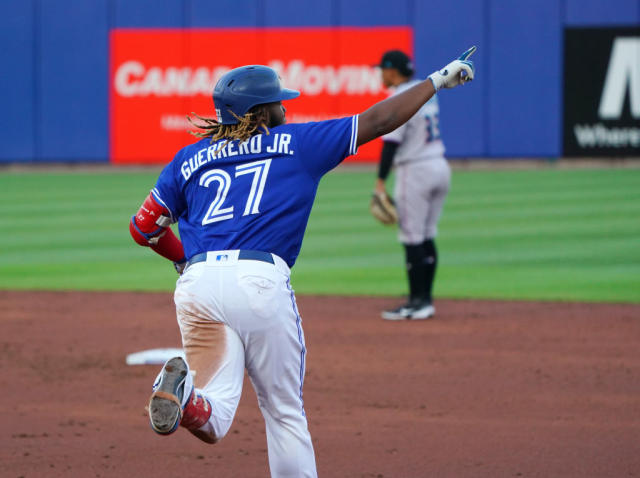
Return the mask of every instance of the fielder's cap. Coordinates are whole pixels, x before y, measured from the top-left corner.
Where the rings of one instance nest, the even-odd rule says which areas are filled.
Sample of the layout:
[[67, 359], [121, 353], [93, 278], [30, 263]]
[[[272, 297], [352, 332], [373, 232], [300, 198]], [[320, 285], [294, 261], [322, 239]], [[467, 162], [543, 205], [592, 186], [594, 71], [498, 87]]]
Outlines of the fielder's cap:
[[409, 77], [414, 74], [414, 66], [409, 56], [400, 50], [390, 50], [384, 53], [378, 66], [381, 68], [392, 68], [398, 70], [403, 75]]

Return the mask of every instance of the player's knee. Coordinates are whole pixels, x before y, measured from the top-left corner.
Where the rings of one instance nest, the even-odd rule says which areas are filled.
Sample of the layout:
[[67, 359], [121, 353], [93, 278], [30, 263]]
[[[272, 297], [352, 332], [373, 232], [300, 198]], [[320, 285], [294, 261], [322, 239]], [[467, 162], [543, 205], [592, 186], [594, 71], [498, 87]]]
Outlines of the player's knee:
[[434, 239], [432, 238], [427, 238], [422, 244], [424, 250], [426, 255], [429, 256], [433, 256], [433, 257], [437, 256], [437, 251]]
[[215, 444], [219, 442], [222, 437], [217, 436], [214, 429], [210, 422], [198, 429], [188, 431], [191, 433], [202, 441], [209, 444]]
[[232, 420], [216, 420], [216, 424], [215, 431], [214, 433], [217, 438], [217, 440], [220, 440], [225, 437], [228, 433], [230, 429], [232, 422]]
[[210, 444], [215, 444], [224, 438], [230, 429], [233, 419], [220, 418], [216, 413], [216, 407], [212, 404], [213, 408], [212, 413], [207, 422], [198, 428], [188, 429], [191, 433], [203, 441]]
[[406, 262], [409, 264], [416, 263], [422, 261], [424, 254], [424, 249], [422, 244], [404, 244]]
[[219, 398], [211, 400], [212, 408], [212, 414], [209, 421], [210, 429], [207, 429], [212, 436], [215, 436], [217, 441], [221, 440], [228, 434], [234, 419], [238, 401], [234, 399], [224, 400]]

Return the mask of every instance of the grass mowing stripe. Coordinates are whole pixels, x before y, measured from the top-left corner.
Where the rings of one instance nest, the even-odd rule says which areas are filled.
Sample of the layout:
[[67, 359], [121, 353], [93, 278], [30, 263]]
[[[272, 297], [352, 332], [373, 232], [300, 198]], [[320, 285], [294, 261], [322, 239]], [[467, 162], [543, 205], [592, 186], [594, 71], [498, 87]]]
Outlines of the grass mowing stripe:
[[[446, 204], [438, 241], [444, 271], [450, 259], [452, 266], [470, 264], [478, 273], [474, 282], [461, 280], [454, 275], [440, 283], [441, 271], [435, 288], [442, 288], [445, 294], [456, 297], [464, 296], [459, 290], [468, 289], [473, 294], [479, 290], [491, 297], [499, 297], [502, 284], [511, 281], [513, 267], [527, 271], [542, 268], [543, 274], [532, 274], [540, 284], [532, 284], [526, 274], [518, 274], [523, 285], [510, 287], [504, 295], [512, 299], [519, 293], [528, 298], [540, 298], [536, 291], [548, 298], [570, 297], [591, 300], [607, 295], [614, 300], [640, 301], [640, 293], [633, 290], [633, 273], [639, 273], [639, 251], [634, 246], [636, 226], [629, 220], [639, 213], [637, 198], [638, 171], [577, 171], [462, 172], [454, 174], [454, 186]], [[335, 268], [334, 280], [347, 273], [349, 250], [357, 247], [358, 241], [347, 240], [330, 230], [331, 218], [322, 218], [321, 223], [313, 216], [308, 230], [324, 240], [324, 247], [306, 241], [304, 246], [321, 247], [328, 255], [332, 236], [345, 247], [338, 261], [326, 259], [324, 264]], [[588, 274], [588, 283], [599, 276], [616, 282], [616, 287], [584, 287], [581, 270], [588, 267], [598, 270], [596, 275]], [[487, 267], [506, 269], [510, 274], [498, 276], [495, 284]], [[402, 274], [397, 275], [393, 264], [387, 264], [387, 272], [404, 281]], [[362, 292], [375, 293], [375, 287], [353, 285]], [[404, 289], [385, 283], [381, 288], [402, 293]], [[486, 290], [475, 286], [477, 281], [493, 283]], [[401, 265], [402, 255], [399, 251], [393, 255]], [[363, 267], [359, 260], [353, 259], [353, 267]], [[305, 262], [307, 247], [301, 255], [300, 264]], [[312, 280], [312, 276], [300, 273], [301, 278]], [[469, 276], [467, 268], [463, 267], [460, 273]], [[315, 272], [317, 255], [313, 254]], [[621, 272], [627, 279], [618, 280]], [[446, 254], [448, 246], [455, 252]], [[354, 209], [349, 205], [339, 210]], [[327, 211], [334, 206], [326, 203]], [[630, 262], [630, 266], [616, 267]], [[554, 287], [562, 292], [555, 294]]]
[[[570, 264], [587, 268], [589, 264], [598, 265], [605, 269], [609, 268], [617, 264], [628, 264], [628, 254], [613, 256], [608, 254], [605, 258], [596, 254], [602, 248], [602, 244], [592, 244], [591, 247], [569, 248], [551, 253], [546, 250], [532, 247], [529, 253], [523, 253], [518, 250], [509, 250], [487, 251], [479, 253], [475, 251], [459, 252], [455, 256], [443, 255], [442, 258], [453, 265], [469, 265], [506, 266], [516, 264], [526, 267], [532, 267], [544, 265], [548, 266], [548, 273], [553, 275], [555, 267]], [[632, 244], [628, 243], [626, 249], [626, 253], [634, 253]], [[591, 254], [596, 256], [591, 259], [584, 258]], [[637, 263], [632, 266], [638, 267]]]
[[486, 215], [512, 216], [534, 214], [540, 211], [548, 211], [554, 214], [560, 214], [573, 212], [585, 215], [593, 211], [604, 212], [619, 208], [630, 211], [638, 207], [635, 203], [640, 197], [635, 197], [629, 193], [623, 193], [614, 198], [610, 197], [602, 198], [597, 201], [586, 201], [582, 196], [570, 201], [563, 199], [549, 197], [539, 201], [521, 199], [517, 200], [504, 199], [499, 201], [487, 201], [483, 203], [475, 201], [469, 205], [463, 205], [448, 201], [445, 206], [459, 214], [466, 214], [469, 218], [479, 214]]
[[567, 230], [566, 225], [561, 222], [541, 225], [523, 224], [507, 226], [497, 223], [499, 225], [471, 231], [467, 228], [463, 227], [450, 228], [446, 235], [450, 240], [475, 238], [479, 239], [488, 238], [494, 240], [498, 235], [502, 239], [520, 239], [531, 238], [537, 240], [551, 240], [556, 239], [565, 243], [568, 239], [594, 238], [603, 237], [607, 238], [625, 236], [637, 238], [640, 232], [640, 228], [628, 228], [628, 219], [609, 220], [610, 227], [605, 231], [598, 224], [588, 223], [581, 223], [574, 226], [571, 230]]
[[[484, 202], [503, 201], [506, 197], [516, 202], [526, 202], [539, 199], [543, 200], [552, 199], [579, 198], [579, 197], [590, 198], [601, 198], [603, 197], [618, 198], [630, 192], [636, 196], [639, 192], [630, 191], [623, 193], [628, 188], [623, 188], [623, 190], [609, 189], [590, 189], [576, 186], [576, 185], [565, 184], [562, 189], [555, 188], [543, 189], [538, 188], [534, 189], [506, 188], [494, 189], [487, 191], [478, 191], [478, 194], [471, 194], [464, 196], [450, 199], [461, 203], [470, 202]], [[455, 189], [455, 184], [452, 189]]]
[[[107, 213], [113, 208], [124, 208], [130, 206], [131, 200], [114, 200], [110, 198], [100, 199], [93, 198], [90, 200], [80, 200], [70, 199], [65, 197], [64, 199], [54, 198], [48, 198], [46, 201], [46, 216], [43, 212], [43, 208], [42, 203], [19, 204], [15, 206], [9, 206], [0, 209], [0, 213], [5, 217], [15, 217], [19, 218], [27, 214], [32, 214], [46, 217], [57, 216], [78, 211], [85, 214], [91, 210], [102, 214]], [[59, 217], [56, 219], [60, 220], [63, 218]]]
[[[436, 283], [436, 295], [453, 297], [557, 299], [640, 302], [640, 252], [637, 239], [640, 234], [640, 170], [543, 170], [531, 171], [454, 171], [453, 187], [445, 205], [438, 241], [441, 265]], [[129, 220], [156, 179], [160, 170], [139, 172], [41, 173], [10, 173], [0, 177], [0, 212], [9, 230], [0, 240], [0, 288], [138, 290], [172, 290], [176, 277], [169, 263], [133, 243], [126, 228]], [[299, 293], [402, 295], [406, 289], [402, 248], [396, 241], [396, 229], [379, 226], [368, 216], [368, 201], [374, 181], [374, 171], [344, 170], [330, 174], [322, 180], [298, 263], [293, 271], [293, 283]]]
[[[541, 294], [547, 299], [560, 300], [596, 300], [604, 295], [612, 298], [609, 300], [637, 302], [637, 291], [640, 286], [640, 281], [630, 274], [637, 270], [637, 266], [606, 268], [598, 267], [590, 270], [582, 265], [575, 267], [554, 267], [552, 275], [546, 265], [525, 267], [503, 265], [498, 268], [489, 269], [483, 274], [480, 268], [464, 266], [457, 267], [453, 266], [442, 270], [439, 278], [443, 280], [436, 285], [436, 290], [443, 295], [454, 297], [475, 297], [524, 299], [539, 299]], [[457, 280], [457, 287], [454, 291], [448, 287], [451, 280]], [[459, 293], [464, 290], [464, 294]]]

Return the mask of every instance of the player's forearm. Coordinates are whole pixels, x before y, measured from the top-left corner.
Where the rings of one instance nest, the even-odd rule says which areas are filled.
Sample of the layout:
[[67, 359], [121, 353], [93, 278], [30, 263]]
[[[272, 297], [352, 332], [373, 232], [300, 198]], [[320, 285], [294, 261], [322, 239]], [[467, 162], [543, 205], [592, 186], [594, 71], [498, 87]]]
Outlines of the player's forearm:
[[466, 83], [474, 79], [475, 67], [469, 58], [476, 50], [475, 45], [463, 53], [458, 59], [453, 61], [440, 70], [433, 73], [425, 80], [409, 89], [378, 103], [359, 115], [357, 145], [361, 145], [375, 138], [392, 131], [407, 121], [441, 88], [452, 88]]
[[185, 260], [184, 250], [181, 242], [173, 232], [171, 228], [167, 228], [165, 233], [161, 236], [156, 244], [150, 245], [152, 250], [163, 257], [175, 263], [175, 262], [179, 263]]
[[435, 94], [435, 89], [431, 80], [427, 79], [403, 92], [382, 101], [374, 105], [359, 115], [358, 122], [358, 137], [357, 141], [359, 146], [378, 137], [388, 133], [396, 129], [410, 119], [420, 108], [425, 103]]
[[175, 263], [183, 263], [185, 260], [183, 247], [181, 242], [175, 235], [170, 227], [170, 211], [164, 206], [150, 193], [145, 200], [136, 214], [131, 219], [129, 223], [129, 230], [131, 235], [135, 242], [142, 246], [149, 247], [160, 255]]

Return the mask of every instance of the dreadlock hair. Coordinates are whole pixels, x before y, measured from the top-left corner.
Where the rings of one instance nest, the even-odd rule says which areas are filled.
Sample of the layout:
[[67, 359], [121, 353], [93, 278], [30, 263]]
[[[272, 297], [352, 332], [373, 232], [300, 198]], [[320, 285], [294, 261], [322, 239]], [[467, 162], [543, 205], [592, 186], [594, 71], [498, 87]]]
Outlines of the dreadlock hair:
[[[244, 116], [240, 117], [230, 110], [229, 111], [239, 122], [235, 124], [222, 124], [215, 119], [202, 117], [192, 112], [193, 118], [187, 115], [187, 120], [200, 131], [189, 131], [189, 133], [197, 137], [203, 138], [210, 137], [212, 143], [221, 139], [245, 141], [261, 129], [268, 135], [270, 134], [266, 124], [267, 120], [267, 113], [265, 105], [256, 105], [247, 112]], [[201, 121], [198, 124], [197, 120]]]

